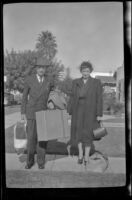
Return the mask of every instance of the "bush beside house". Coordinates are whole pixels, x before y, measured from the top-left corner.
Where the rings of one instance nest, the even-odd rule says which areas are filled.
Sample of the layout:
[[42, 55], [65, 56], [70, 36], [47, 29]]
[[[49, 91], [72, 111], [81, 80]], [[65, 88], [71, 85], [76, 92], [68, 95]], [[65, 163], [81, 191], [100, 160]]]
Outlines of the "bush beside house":
[[120, 114], [124, 113], [124, 103], [122, 103], [116, 100], [116, 96], [115, 92], [111, 93], [104, 93], [103, 96], [103, 107], [104, 113], [106, 112], [110, 114], [116, 114], [120, 115]]

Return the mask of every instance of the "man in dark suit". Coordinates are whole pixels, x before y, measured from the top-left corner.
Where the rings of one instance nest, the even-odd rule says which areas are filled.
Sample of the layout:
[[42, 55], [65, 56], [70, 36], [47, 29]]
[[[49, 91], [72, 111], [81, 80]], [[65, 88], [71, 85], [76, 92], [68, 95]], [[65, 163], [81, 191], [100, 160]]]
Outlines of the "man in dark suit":
[[50, 91], [53, 86], [49, 80], [45, 77], [45, 73], [47, 65], [44, 65], [43, 59], [39, 59], [37, 60], [36, 69], [36, 73], [30, 76], [26, 77], [23, 95], [21, 110], [21, 116], [22, 120], [26, 120], [27, 122], [27, 142], [28, 140], [27, 147], [27, 163], [25, 167], [26, 169], [30, 169], [34, 164], [34, 156], [36, 151], [37, 153], [37, 161], [39, 169], [43, 169], [45, 166], [45, 153], [47, 145], [47, 141], [43, 142], [38, 142], [37, 139], [36, 121], [36, 117], [35, 112], [48, 109], [47, 108], [47, 102]]

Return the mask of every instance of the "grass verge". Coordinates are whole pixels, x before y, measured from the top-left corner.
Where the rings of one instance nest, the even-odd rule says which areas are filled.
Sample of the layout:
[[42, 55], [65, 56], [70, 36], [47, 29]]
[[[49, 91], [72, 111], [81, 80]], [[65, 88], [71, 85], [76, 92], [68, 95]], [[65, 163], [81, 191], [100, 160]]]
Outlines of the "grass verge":
[[[94, 142], [95, 146], [95, 149], [100, 151], [108, 155], [109, 156], [120, 157], [124, 157], [125, 155], [125, 129], [122, 127], [109, 127], [108, 129], [107, 127], [108, 135], [101, 140], [99, 141]], [[67, 142], [62, 142], [55, 140], [51, 141], [49, 141], [47, 151], [47, 153], [52, 154], [67, 154], [66, 143]], [[5, 130], [5, 149], [6, 153], [15, 153], [13, 139], [13, 126]]]

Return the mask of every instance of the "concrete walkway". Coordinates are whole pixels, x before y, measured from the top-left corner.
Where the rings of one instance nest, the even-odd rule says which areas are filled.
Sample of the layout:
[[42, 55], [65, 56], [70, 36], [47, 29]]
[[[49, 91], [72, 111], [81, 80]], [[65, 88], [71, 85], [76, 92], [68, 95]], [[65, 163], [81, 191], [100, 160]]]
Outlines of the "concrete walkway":
[[[93, 164], [89, 164], [89, 165], [86, 170], [85, 165], [81, 165], [77, 164], [77, 156], [72, 156], [74, 157], [68, 156], [65, 157], [57, 159], [54, 156], [54, 159], [46, 162], [45, 169], [43, 170], [48, 171], [59, 171], [84, 172], [96, 172], [96, 169], [98, 168], [93, 168]], [[109, 157], [109, 166], [105, 172], [103, 173], [121, 173], [125, 174], [126, 172], [125, 158], [121, 158]], [[20, 157], [16, 154], [6, 154], [6, 170], [24, 170], [28, 171], [25, 168], [26, 163], [25, 161], [21, 162], [23, 161], [20, 162]], [[39, 170], [36, 162], [35, 165], [29, 170], [34, 171], [40, 171], [40, 168]]]
[[[94, 171], [92, 167], [94, 165], [89, 165], [89, 167], [87, 169], [83, 166], [85, 165], [78, 165], [77, 162], [77, 156], [71, 157], [72, 156], [68, 156], [66, 157], [61, 158], [57, 159], [54, 159], [50, 161], [47, 161], [46, 165], [44, 170], [51, 171], [64, 171], [83, 172], [88, 172], [92, 170], [92, 172], [95, 171], [96, 173], [96, 168]], [[125, 164], [125, 158], [109, 157], [109, 168], [104, 172], [107, 173], [121, 173], [125, 174], [126, 167]], [[25, 160], [24, 162], [20, 162], [20, 157], [16, 154], [7, 154], [6, 152], [6, 170], [25, 170]], [[18, 121], [20, 121], [21, 117], [20, 112], [15, 112], [17, 113], [10, 114], [5, 116], [5, 129], [6, 129], [13, 125]], [[105, 127], [123, 127], [126, 125], [123, 123], [112, 123], [107, 122], [103, 123]], [[112, 119], [116, 117], [112, 116], [104, 115], [103, 118], [106, 119]], [[38, 168], [36, 163], [32, 168], [31, 170], [34, 171], [38, 171]], [[70, 122], [69, 120], [69, 124], [70, 126]]]

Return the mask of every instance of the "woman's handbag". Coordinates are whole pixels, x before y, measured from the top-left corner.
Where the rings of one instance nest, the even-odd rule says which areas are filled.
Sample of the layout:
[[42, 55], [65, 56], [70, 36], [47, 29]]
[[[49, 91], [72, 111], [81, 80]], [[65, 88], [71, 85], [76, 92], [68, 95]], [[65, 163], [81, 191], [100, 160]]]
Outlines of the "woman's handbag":
[[106, 136], [108, 133], [105, 127], [103, 127], [103, 125], [101, 121], [98, 121], [98, 127], [97, 128], [93, 130], [94, 140], [98, 140], [102, 139], [102, 137]]

